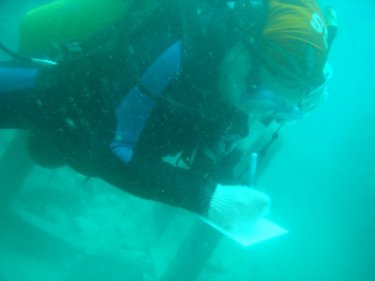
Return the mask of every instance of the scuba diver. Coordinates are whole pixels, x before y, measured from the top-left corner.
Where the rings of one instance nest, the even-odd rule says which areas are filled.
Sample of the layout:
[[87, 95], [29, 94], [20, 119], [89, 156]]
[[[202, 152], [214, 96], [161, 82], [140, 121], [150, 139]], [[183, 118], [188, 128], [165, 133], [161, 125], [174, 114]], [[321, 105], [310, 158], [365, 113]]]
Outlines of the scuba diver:
[[335, 34], [334, 29], [315, 0], [248, 0], [220, 1], [214, 0], [174, 1], [161, 0], [121, 1], [58, 0], [32, 10], [25, 15], [20, 25], [20, 50], [16, 53], [1, 45], [1, 49], [13, 57], [12, 61], [0, 63], [0, 127], [29, 130], [28, 149], [36, 163], [48, 167], [67, 165], [89, 177], [98, 177], [119, 188], [134, 195], [185, 209], [203, 216], [229, 230], [250, 217], [255, 219], [262, 215], [271, 201], [265, 193], [249, 187], [252, 183], [249, 174], [250, 167], [239, 173], [235, 171], [247, 152], [240, 148], [240, 142], [253, 133], [249, 124], [255, 122], [279, 128], [284, 124], [301, 118], [324, 100], [328, 75], [326, 69], [328, 53]]

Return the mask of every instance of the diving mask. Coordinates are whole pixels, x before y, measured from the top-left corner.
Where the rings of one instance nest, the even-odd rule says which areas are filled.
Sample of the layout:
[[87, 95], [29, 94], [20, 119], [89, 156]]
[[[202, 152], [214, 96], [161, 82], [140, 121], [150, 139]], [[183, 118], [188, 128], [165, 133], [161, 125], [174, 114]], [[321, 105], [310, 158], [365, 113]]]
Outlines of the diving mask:
[[258, 85], [252, 85], [251, 88], [244, 92], [241, 96], [239, 108], [256, 118], [261, 120], [270, 119], [280, 122], [286, 122], [295, 121], [301, 119], [309, 112], [324, 102], [327, 96], [327, 92], [326, 81], [331, 77], [331, 71], [328, 65], [324, 68], [324, 81], [318, 86], [314, 88], [305, 86], [300, 88], [298, 85], [289, 83], [283, 79], [276, 77], [265, 70], [261, 70], [261, 78]]

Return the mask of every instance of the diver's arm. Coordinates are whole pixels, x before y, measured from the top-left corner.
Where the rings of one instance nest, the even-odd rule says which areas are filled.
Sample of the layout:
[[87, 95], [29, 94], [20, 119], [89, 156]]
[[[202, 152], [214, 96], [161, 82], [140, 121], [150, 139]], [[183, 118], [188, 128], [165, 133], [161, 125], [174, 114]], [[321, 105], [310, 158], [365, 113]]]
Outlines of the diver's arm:
[[214, 182], [209, 182], [206, 178], [194, 175], [192, 171], [177, 168], [169, 164], [162, 162], [157, 163], [140, 161], [131, 163], [129, 173], [132, 178], [127, 178], [127, 180], [120, 183], [122, 188], [126, 191], [138, 196], [188, 210], [201, 216], [222, 228], [231, 231], [238, 225], [242, 225], [250, 221], [254, 221], [264, 215], [270, 203], [269, 197], [264, 193], [249, 187], [241, 185], [224, 185]]
[[100, 167], [100, 176], [109, 183], [127, 192], [139, 197], [163, 203], [188, 210], [202, 215], [206, 215], [211, 197], [216, 187], [216, 184], [210, 183], [207, 179], [192, 173], [191, 171], [177, 168], [167, 163], [144, 158], [140, 159], [134, 159], [125, 166], [124, 162], [119, 161], [114, 166]]
[[135, 163], [133, 160], [129, 166], [121, 171], [109, 170], [113, 173], [111, 178], [107, 175], [106, 179], [109, 183], [137, 196], [188, 210], [201, 216], [215, 225], [228, 231], [232, 231], [238, 227], [256, 220], [265, 213], [270, 203], [269, 197], [262, 192], [246, 186], [236, 185], [223, 185], [212, 182], [208, 182], [205, 178], [194, 175], [191, 171], [176, 168], [173, 166], [163, 162], [156, 163], [140, 161]]
[[186, 209], [201, 214], [205, 214], [207, 210], [211, 196], [215, 189], [216, 184], [211, 182], [207, 179], [188, 170], [177, 168], [165, 162], [151, 163], [143, 163], [141, 162], [134, 165], [140, 165], [145, 173], [140, 175], [141, 179], [141, 185], [144, 189], [144, 195], [148, 196], [149, 195], [154, 196], [154, 200]]

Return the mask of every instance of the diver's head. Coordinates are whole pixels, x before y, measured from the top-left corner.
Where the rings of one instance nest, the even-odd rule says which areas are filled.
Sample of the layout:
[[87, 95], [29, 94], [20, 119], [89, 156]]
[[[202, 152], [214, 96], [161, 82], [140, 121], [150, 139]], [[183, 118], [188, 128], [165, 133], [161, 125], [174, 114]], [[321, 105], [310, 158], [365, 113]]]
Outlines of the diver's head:
[[[326, 80], [325, 69], [329, 46], [327, 40], [327, 27], [323, 14], [315, 1], [299, 0], [269, 0], [268, 14], [259, 44], [256, 53], [246, 55], [245, 46], [233, 48], [230, 60], [237, 62], [237, 70], [232, 69], [238, 76], [228, 84], [235, 90], [230, 95], [231, 102], [240, 110], [249, 113], [257, 109], [270, 112], [282, 111], [282, 115], [287, 112], [292, 112], [293, 118], [302, 114], [295, 114], [298, 110], [302, 113], [313, 108], [323, 100], [325, 96], [324, 84]], [[241, 82], [241, 78], [247, 80]]]
[[312, 90], [317, 88], [325, 81], [324, 70], [329, 49], [328, 42], [327, 26], [323, 15], [316, 1], [298, 0], [299, 1], [271, 0], [269, 3], [269, 11], [265, 26], [263, 31], [260, 52], [262, 63], [269, 73], [273, 75], [281, 83], [287, 88], [299, 90], [300, 97], [294, 98], [303, 98]]

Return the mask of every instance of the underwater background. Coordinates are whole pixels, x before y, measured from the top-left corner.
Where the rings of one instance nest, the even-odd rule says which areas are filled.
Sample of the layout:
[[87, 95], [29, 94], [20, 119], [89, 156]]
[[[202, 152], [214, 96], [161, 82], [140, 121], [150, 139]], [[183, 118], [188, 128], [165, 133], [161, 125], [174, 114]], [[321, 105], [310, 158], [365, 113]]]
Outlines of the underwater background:
[[[329, 96], [328, 101], [305, 119], [288, 127], [282, 132], [280, 148], [257, 183], [266, 190], [273, 200], [271, 218], [289, 230], [289, 234], [245, 249], [226, 238], [221, 239], [211, 257], [202, 269], [197, 265], [207, 249], [217, 237], [207, 230], [196, 236], [196, 247], [181, 248], [196, 227], [196, 218], [185, 212], [130, 196], [98, 180], [89, 180], [66, 168], [49, 170], [34, 166], [23, 149], [24, 139], [23, 133], [4, 129], [0, 134], [0, 281], [51, 281], [70, 280], [74, 281], [129, 280], [133, 281], [172, 280], [165, 272], [181, 267], [184, 274], [174, 280], [229, 281], [370, 281], [375, 280], [375, 88], [374, 78], [375, 56], [375, 2], [371, 0], [332, 0], [319, 2], [332, 5], [338, 10], [339, 32], [330, 54], [333, 76], [329, 84]], [[0, 41], [13, 49], [17, 49], [17, 27], [20, 19], [27, 10], [50, 1], [0, 0]], [[193, 279], [195, 269], [200, 272], [198, 279]], [[0, 52], [0, 60], [7, 60], [6, 56]]]

